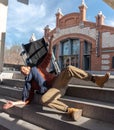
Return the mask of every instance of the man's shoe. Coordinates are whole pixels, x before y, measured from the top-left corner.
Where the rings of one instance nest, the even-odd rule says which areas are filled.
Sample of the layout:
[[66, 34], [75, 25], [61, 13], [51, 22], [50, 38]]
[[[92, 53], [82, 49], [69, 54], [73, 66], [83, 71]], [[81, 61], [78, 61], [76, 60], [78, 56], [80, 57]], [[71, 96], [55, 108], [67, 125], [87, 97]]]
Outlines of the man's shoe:
[[110, 73], [107, 73], [103, 76], [95, 76], [94, 79], [95, 77], [95, 82], [99, 87], [103, 87], [104, 85], [108, 80], [110, 76]]
[[70, 108], [68, 108], [68, 114], [70, 114], [72, 116], [73, 120], [77, 121], [81, 118], [82, 114], [82, 109]]

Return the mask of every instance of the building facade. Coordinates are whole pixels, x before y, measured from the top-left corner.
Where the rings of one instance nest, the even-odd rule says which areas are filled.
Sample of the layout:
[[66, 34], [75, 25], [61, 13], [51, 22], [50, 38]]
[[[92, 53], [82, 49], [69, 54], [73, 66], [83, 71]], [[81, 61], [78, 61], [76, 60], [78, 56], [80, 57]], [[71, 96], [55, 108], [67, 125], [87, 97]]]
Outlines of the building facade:
[[7, 15], [8, 4], [8, 0], [0, 0], [0, 22], [1, 20], [0, 25], [0, 71], [1, 73], [3, 69], [3, 65], [4, 53], [5, 39], [6, 29]]
[[44, 36], [47, 38], [52, 35], [54, 35], [53, 43], [54, 47], [53, 47], [55, 55], [58, 61], [61, 68], [61, 69], [67, 66], [68, 65], [73, 65], [82, 69], [90, 71], [113, 71], [114, 69], [114, 27], [104, 25], [104, 22], [105, 18], [101, 11], [96, 16], [96, 22], [87, 21], [86, 17], [86, 13], [87, 7], [86, 5], [83, 1], [79, 7], [79, 12], [75, 12], [65, 15], [64, 16], [59, 8], [58, 12], [56, 14], [56, 26], [52, 31], [49, 27], [49, 25], [46, 26], [44, 30]]

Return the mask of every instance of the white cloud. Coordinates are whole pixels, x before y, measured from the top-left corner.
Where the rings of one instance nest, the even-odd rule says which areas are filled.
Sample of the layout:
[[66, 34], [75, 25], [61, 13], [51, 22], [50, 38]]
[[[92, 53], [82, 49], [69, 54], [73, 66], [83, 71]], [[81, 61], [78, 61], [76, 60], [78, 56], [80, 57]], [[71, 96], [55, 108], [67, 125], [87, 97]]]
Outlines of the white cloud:
[[[34, 32], [37, 37], [41, 37], [43, 36], [44, 28], [47, 24], [52, 30], [55, 26], [56, 22], [55, 23], [56, 18], [55, 14], [56, 14], [58, 8], [61, 8], [64, 15], [70, 13], [75, 12], [79, 12], [79, 8], [78, 8], [81, 3], [81, 0], [80, 1], [72, 0], [61, 0], [63, 1], [57, 0], [29, 0], [29, 5], [25, 5], [21, 3], [17, 2], [17, 0], [9, 0], [9, 4], [8, 17], [7, 25], [6, 42], [7, 45], [12, 44], [10, 45], [15, 44], [15, 42], [21, 43], [24, 42], [24, 43], [28, 42], [28, 41], [32, 34]], [[89, 17], [89, 21], [91, 21], [93, 19], [94, 22], [95, 20], [95, 16], [98, 14], [95, 12], [98, 12], [100, 7], [101, 8], [104, 9], [103, 12], [105, 11], [104, 15], [106, 16], [107, 15], [110, 17], [112, 17], [108, 15], [112, 15], [113, 14], [108, 12], [110, 12], [110, 10], [105, 8], [106, 7], [103, 3], [103, 2], [95, 0], [95, 1], [89, 1], [85, 0], [87, 7], [88, 5], [87, 13], [87, 17]], [[105, 19], [105, 23], [111, 26], [114, 26], [114, 20], [111, 20]], [[101, 6], [93, 6], [96, 1], [99, 2], [99, 4], [97, 4]], [[102, 4], [103, 5], [104, 8], [102, 8]]]
[[[10, 42], [20, 42], [25, 41], [26, 43], [32, 34], [33, 33], [39, 33], [36, 35], [43, 36], [44, 28], [47, 24], [49, 24], [51, 29], [55, 27], [55, 12], [59, 3], [58, 1], [56, 4], [56, 6], [54, 1], [50, 1], [44, 0], [46, 1], [38, 0], [30, 0], [29, 5], [25, 5], [16, 1], [17, 0], [9, 0], [8, 17], [7, 25], [6, 42], [7, 45], [12, 44], [14, 44]], [[48, 5], [47, 3], [48, 1]]]
[[108, 19], [105, 21], [106, 25], [113, 26], [114, 26], [114, 19]]
[[[30, 3], [28, 6], [17, 2], [13, 0], [9, 0], [8, 16], [7, 27], [6, 40], [6, 44], [13, 44], [16, 41], [21, 42], [23, 40], [24, 42], [24, 38], [21, 37], [26, 37], [25, 40], [25, 42], [29, 40], [26, 39], [29, 39], [31, 34], [32, 34], [33, 31], [36, 31], [36, 27], [39, 28], [41, 28], [42, 18], [43, 20], [46, 15], [45, 3], [38, 4]], [[41, 30], [40, 33], [42, 33]], [[22, 35], [25, 34], [27, 35]], [[11, 43], [12, 41], [13, 43]]]
[[[29, 6], [24, 5], [20, 5], [16, 6], [12, 4], [11, 5], [11, 6], [9, 10], [8, 17], [8, 25], [9, 29], [12, 28], [17, 28], [17, 29], [21, 27], [22, 28], [23, 26], [31, 24], [35, 21], [42, 18], [46, 15], [45, 7], [46, 6], [42, 5], [37, 6], [39, 5], [30, 4]], [[21, 30], [20, 28], [19, 30]]]

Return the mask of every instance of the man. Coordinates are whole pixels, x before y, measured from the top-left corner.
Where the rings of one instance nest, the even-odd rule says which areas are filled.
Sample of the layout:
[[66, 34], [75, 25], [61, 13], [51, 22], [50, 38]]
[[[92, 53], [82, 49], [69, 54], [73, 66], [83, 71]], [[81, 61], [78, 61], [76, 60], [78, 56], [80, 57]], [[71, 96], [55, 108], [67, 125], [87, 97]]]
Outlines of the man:
[[[46, 80], [48, 77], [49, 81], [55, 76], [52, 76], [53, 74], [47, 72], [46, 69], [48, 66], [50, 62], [51, 58], [52, 46], [52, 41], [51, 43], [52, 38], [50, 38], [50, 45], [48, 51], [48, 53], [41, 64], [36, 67], [32, 67], [32, 68], [28, 66], [22, 66], [21, 68], [21, 72], [25, 77], [25, 84], [23, 88], [22, 95], [22, 100], [16, 101], [17, 102], [9, 101], [5, 104], [4, 104], [3, 108], [6, 109], [8, 109], [16, 105], [25, 105], [29, 104], [32, 100], [34, 95], [34, 90], [38, 90], [39, 93], [43, 94], [48, 89], [46, 85], [45, 77], [47, 74], [47, 76]], [[49, 82], [48, 86], [51, 86]]]
[[[73, 119], [77, 121], [81, 117], [82, 113], [82, 110], [80, 109], [72, 108], [67, 105], [64, 103], [58, 100], [60, 97], [64, 96], [65, 93], [67, 88], [67, 85], [69, 81], [72, 77], [78, 78], [87, 81], [91, 81], [95, 83], [100, 87], [103, 87], [104, 83], [105, 83], [108, 81], [110, 74], [111, 73], [107, 73], [103, 76], [94, 76], [80, 69], [73, 66], [68, 66], [64, 69], [63, 69], [59, 75], [54, 75], [46, 71], [46, 69], [49, 63], [50, 63], [52, 52], [52, 38], [54, 37], [51, 37], [49, 43], [50, 43], [49, 46], [48, 52], [41, 64], [34, 69], [28, 68], [30, 67], [22, 67], [21, 71], [29, 77], [32, 74], [32, 75], [29, 81], [31, 81], [32, 78], [34, 82], [29, 83], [28, 87], [27, 88], [25, 84], [23, 91], [22, 101], [18, 101], [14, 102], [10, 101], [6, 103], [3, 107], [5, 109], [7, 109], [16, 105], [22, 104], [26, 105], [27, 104], [32, 100], [33, 94], [34, 89], [39, 88], [36, 86], [40, 86], [40, 88], [46, 87], [49, 88], [50, 86], [50, 89], [45, 91], [41, 98], [41, 104], [42, 104], [49, 107], [54, 108], [61, 111], [65, 112], [72, 116]], [[35, 77], [33, 73], [35, 73], [36, 77]], [[28, 83], [27, 81], [26, 79], [26, 83]], [[40, 83], [41, 80], [41, 85]], [[37, 84], [32, 84], [35, 83]], [[32, 73], [31, 72], [32, 69]]]

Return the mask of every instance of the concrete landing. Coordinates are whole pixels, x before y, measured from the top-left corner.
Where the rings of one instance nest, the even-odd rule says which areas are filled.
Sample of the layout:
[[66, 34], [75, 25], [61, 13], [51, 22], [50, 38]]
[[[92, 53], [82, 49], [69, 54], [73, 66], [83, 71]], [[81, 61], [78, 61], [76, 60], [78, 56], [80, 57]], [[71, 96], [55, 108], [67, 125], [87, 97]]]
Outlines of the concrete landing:
[[0, 111], [0, 130], [47, 130], [36, 125], [32, 124], [17, 117], [18, 116], [11, 115], [7, 113]]

